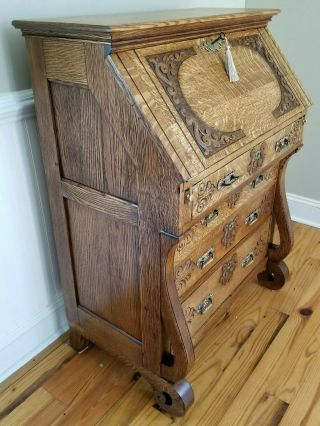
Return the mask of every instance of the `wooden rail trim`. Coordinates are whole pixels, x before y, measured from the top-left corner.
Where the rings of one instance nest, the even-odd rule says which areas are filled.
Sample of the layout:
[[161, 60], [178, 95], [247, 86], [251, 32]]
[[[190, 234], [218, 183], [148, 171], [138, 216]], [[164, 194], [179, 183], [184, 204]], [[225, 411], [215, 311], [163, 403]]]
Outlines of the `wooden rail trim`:
[[135, 365], [142, 365], [142, 345], [141, 341], [132, 336], [105, 320], [97, 316], [83, 307], [78, 307], [78, 312], [81, 329], [81, 334], [89, 340], [113, 355], [114, 355], [128, 363], [128, 359]]
[[85, 186], [74, 182], [63, 179], [61, 182], [63, 197], [76, 202], [87, 207], [92, 208], [106, 214], [114, 219], [119, 220], [138, 227], [138, 206], [135, 204]]
[[86, 86], [87, 84], [87, 77], [85, 57], [84, 43], [76, 40], [65, 40], [63, 41], [50, 38], [43, 40], [43, 48], [46, 66], [46, 74], [48, 79], [55, 80], [67, 83], [80, 84]]

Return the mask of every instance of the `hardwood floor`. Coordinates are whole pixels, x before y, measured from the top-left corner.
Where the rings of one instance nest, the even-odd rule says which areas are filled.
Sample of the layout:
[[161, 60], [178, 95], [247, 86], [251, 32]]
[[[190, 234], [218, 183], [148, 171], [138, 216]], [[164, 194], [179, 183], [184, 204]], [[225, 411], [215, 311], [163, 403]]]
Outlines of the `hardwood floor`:
[[77, 355], [66, 342], [66, 335], [1, 385], [0, 407], [1, 425], [30, 425], [34, 426], [53, 425], [160, 425], [175, 424], [185, 425], [263, 425], [280, 425], [284, 426], [305, 425], [320, 425], [320, 230], [295, 223], [295, 246], [287, 261], [292, 276], [283, 289], [277, 292], [260, 288], [254, 280], [246, 283], [228, 303], [228, 312], [197, 347], [196, 363], [188, 379], [195, 390], [195, 403], [183, 418], [173, 419], [155, 409], [151, 389], [143, 378], [137, 378], [133, 371], [95, 347]]

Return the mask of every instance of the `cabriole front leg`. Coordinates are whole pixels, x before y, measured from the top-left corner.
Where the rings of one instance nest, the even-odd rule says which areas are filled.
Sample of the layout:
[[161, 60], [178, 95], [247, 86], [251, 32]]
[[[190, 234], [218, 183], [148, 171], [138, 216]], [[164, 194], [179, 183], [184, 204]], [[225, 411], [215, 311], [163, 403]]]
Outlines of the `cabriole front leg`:
[[293, 230], [285, 189], [285, 175], [286, 169], [290, 155], [280, 162], [278, 179], [276, 188], [273, 212], [275, 221], [278, 227], [280, 240], [280, 244], [271, 243], [268, 252], [268, 259], [266, 271], [259, 274], [258, 277], [259, 284], [267, 288], [274, 290], [280, 289], [284, 285], [289, 273], [288, 267], [283, 260], [290, 252], [293, 246], [294, 240]]

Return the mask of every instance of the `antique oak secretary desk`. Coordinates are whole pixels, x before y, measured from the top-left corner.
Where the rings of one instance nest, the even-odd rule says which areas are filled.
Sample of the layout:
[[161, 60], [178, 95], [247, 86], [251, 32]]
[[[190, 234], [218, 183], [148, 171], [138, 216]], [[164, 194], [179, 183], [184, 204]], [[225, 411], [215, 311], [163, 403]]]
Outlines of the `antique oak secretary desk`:
[[[194, 348], [226, 310], [224, 303], [248, 277], [257, 276], [260, 284], [272, 289], [282, 288], [288, 273], [284, 260], [292, 246], [293, 238], [284, 185], [285, 168], [289, 158], [301, 148], [305, 115], [310, 102], [266, 27], [276, 10], [243, 10], [193, 9], [137, 15], [102, 16], [38, 21], [13, 21], [26, 38], [34, 91], [36, 110], [59, 263], [73, 347], [80, 351], [91, 341], [128, 363], [148, 380], [160, 407], [173, 415], [182, 415], [193, 400], [192, 388], [184, 378], [194, 363]], [[230, 82], [226, 59], [229, 46], [239, 80]], [[279, 227], [280, 245], [272, 244], [274, 224]]]

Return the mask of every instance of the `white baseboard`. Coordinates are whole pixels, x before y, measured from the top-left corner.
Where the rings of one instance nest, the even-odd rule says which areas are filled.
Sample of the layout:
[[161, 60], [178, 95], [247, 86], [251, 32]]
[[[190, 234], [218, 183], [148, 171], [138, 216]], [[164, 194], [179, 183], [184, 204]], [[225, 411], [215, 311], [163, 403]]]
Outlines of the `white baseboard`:
[[293, 220], [300, 223], [315, 227], [320, 228], [320, 201], [297, 195], [289, 193], [287, 195], [289, 207], [292, 219]]
[[5, 345], [1, 344], [0, 357], [1, 362], [0, 375], [0, 383], [37, 355], [61, 335], [68, 329], [68, 323], [66, 319], [65, 310], [62, 296], [55, 301], [36, 315], [27, 322], [24, 327], [21, 325], [15, 330], [10, 331], [11, 341]]

